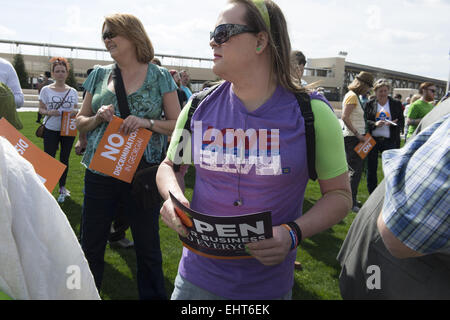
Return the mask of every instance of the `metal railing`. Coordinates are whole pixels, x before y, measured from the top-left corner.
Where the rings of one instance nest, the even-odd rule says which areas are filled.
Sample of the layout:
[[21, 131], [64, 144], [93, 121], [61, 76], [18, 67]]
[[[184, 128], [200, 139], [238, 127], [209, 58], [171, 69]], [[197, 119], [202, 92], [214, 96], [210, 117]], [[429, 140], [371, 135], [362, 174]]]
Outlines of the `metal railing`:
[[[51, 49], [68, 50], [70, 51], [60, 55], [71, 58], [78, 58], [107, 61], [112, 60], [109, 56], [105, 57], [108, 52], [105, 48], [98, 48], [78, 46], [60, 45], [56, 44], [9, 40], [4, 40], [0, 39], [0, 53], [2, 50], [1, 44], [10, 46], [10, 53], [15, 54], [19, 53], [26, 54], [32, 54], [30, 53], [21, 51], [27, 49], [23, 47], [33, 47], [38, 48], [38, 52], [34, 51], [35, 55], [46, 56], [53, 56], [57, 55], [55, 51], [51, 53]], [[164, 65], [183, 66], [189, 67], [210, 68], [212, 67], [213, 58], [192, 57], [179, 55], [163, 54], [155, 53], [155, 57], [159, 58]], [[85, 55], [81, 56], [81, 52], [88, 54], [95, 54], [95, 57], [92, 56], [88, 57]], [[99, 53], [103, 54], [101, 58], [97, 57]], [[3, 51], [8, 49], [3, 49]]]

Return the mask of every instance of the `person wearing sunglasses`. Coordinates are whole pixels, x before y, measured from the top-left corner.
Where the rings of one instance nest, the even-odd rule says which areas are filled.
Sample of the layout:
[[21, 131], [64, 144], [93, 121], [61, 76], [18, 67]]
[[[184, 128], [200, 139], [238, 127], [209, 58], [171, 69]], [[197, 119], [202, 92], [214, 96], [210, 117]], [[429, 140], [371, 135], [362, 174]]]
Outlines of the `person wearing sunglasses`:
[[[307, 93], [295, 80], [290, 59], [291, 47], [286, 21], [281, 10], [275, 2], [268, 0], [230, 0], [218, 18], [215, 29], [210, 35], [210, 44], [214, 57], [213, 72], [225, 81], [199, 104], [191, 119], [192, 137], [185, 147], [181, 142], [192, 100], [182, 109], [167, 155], [157, 172], [157, 184], [164, 201], [161, 211], [162, 220], [182, 237], [188, 236], [188, 231], [176, 214], [169, 192], [184, 204], [195, 210], [215, 216], [242, 216], [250, 213], [271, 211], [273, 238], [246, 245], [251, 259], [222, 260], [205, 257], [184, 248], [171, 299], [291, 299], [294, 282], [294, 263], [299, 242], [331, 227], [345, 217], [351, 206], [351, 194], [343, 138], [338, 120], [327, 104], [313, 97], [311, 103], [315, 119], [316, 165], [323, 196], [306, 215], [302, 215], [304, 193], [309, 178], [306, 151], [305, 124], [295, 93]], [[192, 162], [189, 154], [193, 155], [196, 174], [192, 203], [184, 195], [184, 175]], [[237, 137], [242, 129], [251, 141], [260, 140], [251, 147]], [[214, 141], [222, 141], [213, 152], [206, 144]], [[264, 139], [271, 133], [270, 152], [264, 146]], [[180, 157], [180, 147], [191, 152], [183, 152], [184, 160]], [[226, 132], [222, 140], [217, 140], [222, 132]], [[210, 136], [213, 131], [216, 138]]]
[[[143, 204], [133, 194], [132, 185], [89, 169], [89, 165], [109, 123], [114, 115], [120, 117], [120, 111], [112, 77], [113, 65], [97, 67], [92, 71], [83, 85], [87, 92], [81, 109], [77, 117], [77, 126], [81, 134], [89, 132], [86, 149], [81, 163], [86, 166], [85, 181], [85, 196], [83, 206], [81, 244], [87, 258], [97, 286], [100, 290], [103, 275], [105, 247], [110, 233], [111, 224], [120, 207], [125, 208], [133, 237], [137, 263], [137, 280], [140, 299], [166, 299], [159, 234], [159, 203], [149, 210], [144, 209]], [[151, 63], [154, 56], [154, 48], [141, 22], [135, 16], [127, 14], [114, 14], [105, 18], [102, 29], [102, 36], [105, 46], [121, 71], [130, 114], [124, 121], [120, 130], [127, 135], [141, 128], [152, 130], [152, 135], [139, 166], [145, 168], [159, 164], [162, 159], [164, 139], [162, 135], [171, 135], [181, 109], [176, 92], [177, 87], [168, 70]], [[151, 190], [148, 194], [152, 197], [152, 191], [157, 194], [157, 190]], [[165, 119], [161, 119], [164, 110]]]
[[408, 139], [412, 136], [423, 117], [425, 117], [435, 106], [431, 103], [435, 101], [436, 87], [433, 83], [429, 82], [425, 82], [420, 85], [419, 90], [419, 94], [421, 95], [421, 99], [417, 100], [417, 101], [410, 105], [407, 116], [407, 120], [408, 130], [406, 138]]

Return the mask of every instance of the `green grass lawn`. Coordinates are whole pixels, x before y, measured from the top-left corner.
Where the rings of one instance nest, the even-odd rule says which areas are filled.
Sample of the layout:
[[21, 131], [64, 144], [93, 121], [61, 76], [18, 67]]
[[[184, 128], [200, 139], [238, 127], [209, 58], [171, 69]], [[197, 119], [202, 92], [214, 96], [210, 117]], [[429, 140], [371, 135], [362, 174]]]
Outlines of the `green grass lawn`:
[[[295, 283], [293, 291], [293, 299], [341, 299], [338, 281], [340, 270], [336, 257], [349, 228], [355, 216], [354, 212], [349, 214], [342, 222], [330, 229], [304, 241], [298, 251], [297, 260], [303, 264], [303, 271], [295, 271]], [[133, 249], [111, 249], [108, 244], [106, 251], [105, 258], [106, 263], [102, 289], [100, 293], [101, 297], [106, 300], [127, 299], [138, 299], [136, 280], [136, 268], [135, 253]], [[81, 158], [72, 151], [70, 159], [67, 187], [71, 192], [71, 196], [61, 206], [69, 221], [76, 235], [79, 235], [83, 197], [83, 189], [85, 168], [80, 164]], [[182, 246], [175, 232], [166, 227], [164, 223], [160, 222], [160, 230], [161, 246], [163, 257], [163, 269], [165, 274], [166, 286], [169, 297], [173, 289], [173, 285], [182, 251]], [[35, 112], [23, 112], [19, 113], [25, 128], [20, 131], [39, 147], [43, 150], [43, 140], [36, 137], [34, 133], [37, 127]], [[312, 206], [321, 196], [318, 182], [310, 182], [305, 195], [304, 212]], [[191, 200], [194, 181], [194, 171], [191, 167], [186, 177], [186, 191], [188, 199]], [[359, 188], [359, 201], [364, 203], [368, 197], [364, 173]], [[382, 178], [381, 164], [378, 173], [380, 182]], [[130, 240], [132, 235], [128, 229], [127, 235]], [[53, 193], [57, 197], [57, 186]]]

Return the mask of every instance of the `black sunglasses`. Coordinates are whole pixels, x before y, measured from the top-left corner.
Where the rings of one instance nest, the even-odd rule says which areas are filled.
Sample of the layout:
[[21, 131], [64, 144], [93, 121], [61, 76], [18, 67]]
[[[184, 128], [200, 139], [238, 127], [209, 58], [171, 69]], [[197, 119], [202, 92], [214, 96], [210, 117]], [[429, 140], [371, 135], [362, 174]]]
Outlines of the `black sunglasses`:
[[215, 32], [210, 32], [210, 40], [214, 38], [215, 43], [219, 45], [224, 43], [228, 41], [231, 37], [239, 34], [248, 32], [250, 33], [254, 33], [258, 32], [250, 28], [244, 25], [234, 24], [223, 24], [218, 26], [217, 26], [214, 31]]
[[436, 90], [434, 89], [426, 89], [428, 90], [432, 92], [432, 93], [436, 93]]
[[102, 35], [103, 40], [110, 39], [110, 40], [117, 36], [117, 34], [116, 34], [111, 31], [105, 31]]

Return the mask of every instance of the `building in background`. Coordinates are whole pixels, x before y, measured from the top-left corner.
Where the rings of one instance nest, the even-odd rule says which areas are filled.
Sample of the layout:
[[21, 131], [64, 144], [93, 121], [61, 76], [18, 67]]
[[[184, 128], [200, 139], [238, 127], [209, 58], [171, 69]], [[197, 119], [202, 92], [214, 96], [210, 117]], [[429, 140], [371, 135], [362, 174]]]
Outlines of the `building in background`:
[[[347, 87], [361, 71], [371, 72], [377, 78], [384, 78], [391, 81], [393, 92], [401, 93], [404, 99], [411, 93], [415, 92], [423, 82], [433, 82], [437, 88], [436, 98], [442, 97], [447, 91], [447, 81], [436, 79], [354, 63], [346, 61], [346, 52], [341, 52], [338, 57], [322, 58], [309, 58], [305, 68], [304, 79], [310, 84], [315, 84], [323, 89], [323, 93], [336, 109], [340, 109], [343, 96], [347, 91]], [[6, 40], [0, 40], [0, 57], [12, 62], [15, 54], [19, 53], [23, 55], [26, 69], [30, 77], [30, 82], [35, 86], [40, 75], [49, 70], [49, 60], [51, 56], [63, 56], [71, 60], [75, 76], [81, 89], [81, 85], [87, 77], [87, 70], [95, 65], [107, 65], [113, 62], [109, 54], [105, 49], [78, 47]], [[214, 81], [219, 79], [212, 71], [213, 60], [204, 58], [156, 54], [155, 56], [161, 60], [163, 66], [169, 69], [186, 70], [190, 75], [193, 91], [199, 91], [205, 81]]]

